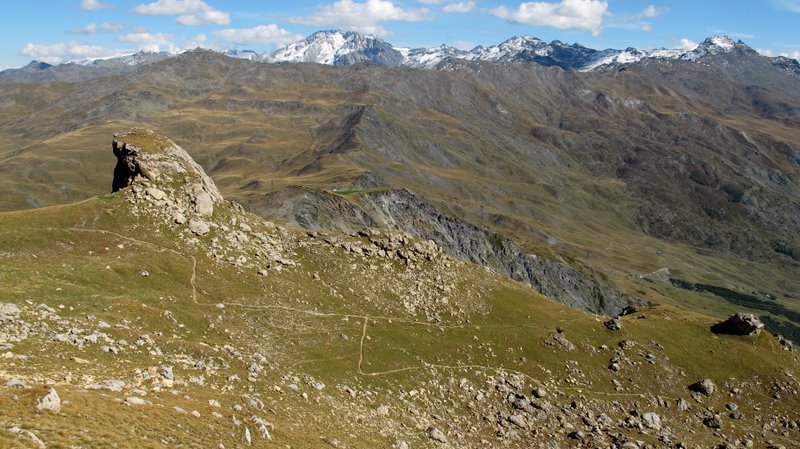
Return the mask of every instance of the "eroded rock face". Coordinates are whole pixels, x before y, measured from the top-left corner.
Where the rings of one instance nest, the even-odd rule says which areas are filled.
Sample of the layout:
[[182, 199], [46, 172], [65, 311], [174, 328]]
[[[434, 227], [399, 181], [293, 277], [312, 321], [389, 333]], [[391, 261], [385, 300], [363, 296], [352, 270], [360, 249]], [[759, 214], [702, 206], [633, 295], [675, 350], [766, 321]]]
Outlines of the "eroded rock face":
[[161, 201], [169, 198], [173, 200], [180, 212], [188, 212], [206, 217], [213, 215], [214, 206], [223, 202], [223, 198], [216, 186], [199, 165], [181, 148], [169, 139], [148, 129], [136, 128], [126, 133], [115, 134], [112, 144], [113, 150], [117, 159], [112, 186], [114, 192], [137, 184], [148, 185], [145, 189], [146, 195], [156, 201]]

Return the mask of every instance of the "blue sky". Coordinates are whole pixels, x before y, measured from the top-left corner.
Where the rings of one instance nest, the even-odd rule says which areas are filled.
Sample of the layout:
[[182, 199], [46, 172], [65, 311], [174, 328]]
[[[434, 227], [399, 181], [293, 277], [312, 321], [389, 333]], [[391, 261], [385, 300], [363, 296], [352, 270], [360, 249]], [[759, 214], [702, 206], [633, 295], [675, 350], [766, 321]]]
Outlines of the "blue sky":
[[447, 44], [461, 48], [497, 44], [512, 36], [525, 34], [548, 40], [578, 43], [594, 48], [674, 48], [690, 46], [711, 35], [724, 34], [743, 41], [765, 54], [800, 57], [800, 0], [695, 0], [691, 1], [575, 0], [548, 0], [524, 2], [509, 0], [305, 0], [283, 1], [247, 0], [15, 0], [4, 2], [0, 25], [4, 34], [0, 47], [0, 68], [19, 67], [34, 59], [52, 63], [125, 54], [140, 50], [178, 51], [199, 46], [217, 49], [253, 49], [261, 52], [271, 50], [322, 29], [346, 29], [377, 34], [396, 46], [414, 47]]

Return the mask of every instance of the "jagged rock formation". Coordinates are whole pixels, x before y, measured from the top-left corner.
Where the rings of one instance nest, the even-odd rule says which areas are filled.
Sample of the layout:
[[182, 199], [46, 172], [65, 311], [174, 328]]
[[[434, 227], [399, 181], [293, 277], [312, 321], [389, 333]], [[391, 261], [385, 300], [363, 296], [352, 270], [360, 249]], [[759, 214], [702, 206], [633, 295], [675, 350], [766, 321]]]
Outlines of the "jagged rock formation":
[[[154, 131], [138, 128], [127, 133], [115, 134], [112, 144], [117, 161], [112, 182], [112, 191], [117, 191], [144, 180], [164, 186], [169, 185], [177, 186], [178, 192], [174, 192], [169, 196], [174, 200], [178, 200], [175, 213], [185, 215], [187, 211], [191, 211], [202, 217], [209, 217], [213, 215], [214, 205], [222, 203], [223, 198], [216, 186], [199, 165], [181, 148], [165, 137], [157, 135]], [[167, 194], [155, 187], [145, 190], [145, 194], [157, 200], [165, 199]]]

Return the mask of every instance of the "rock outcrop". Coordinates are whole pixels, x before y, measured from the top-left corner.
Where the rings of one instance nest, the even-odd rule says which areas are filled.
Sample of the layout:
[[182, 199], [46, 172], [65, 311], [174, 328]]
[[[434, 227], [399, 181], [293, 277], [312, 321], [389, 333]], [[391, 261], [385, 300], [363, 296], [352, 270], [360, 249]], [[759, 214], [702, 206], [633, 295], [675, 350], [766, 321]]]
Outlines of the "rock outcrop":
[[764, 323], [753, 314], [749, 313], [736, 313], [724, 321], [714, 325], [711, 329], [713, 333], [745, 336], [750, 335], [759, 335], [761, 331], [764, 327]]
[[178, 234], [183, 242], [204, 249], [208, 257], [218, 262], [227, 263], [259, 272], [271, 269], [279, 270], [286, 266], [294, 266], [294, 262], [287, 255], [290, 251], [287, 240], [283, 239], [283, 229], [245, 213], [238, 204], [225, 201], [213, 181], [186, 151], [167, 138], [149, 129], [135, 128], [129, 132], [115, 134], [112, 145], [117, 161], [113, 181], [113, 191], [125, 195], [131, 206], [130, 210], [136, 217], [149, 217], [160, 225], [176, 227], [184, 232]]
[[215, 205], [223, 202], [223, 198], [213, 181], [207, 176], [201, 166], [192, 159], [188, 153], [169, 139], [148, 129], [136, 128], [126, 133], [115, 134], [112, 144], [114, 153], [117, 159], [111, 190], [115, 192], [124, 188], [136, 185], [145, 185], [144, 194], [156, 201], [171, 199], [175, 204], [176, 214], [195, 214], [202, 217], [209, 217], [213, 215]]

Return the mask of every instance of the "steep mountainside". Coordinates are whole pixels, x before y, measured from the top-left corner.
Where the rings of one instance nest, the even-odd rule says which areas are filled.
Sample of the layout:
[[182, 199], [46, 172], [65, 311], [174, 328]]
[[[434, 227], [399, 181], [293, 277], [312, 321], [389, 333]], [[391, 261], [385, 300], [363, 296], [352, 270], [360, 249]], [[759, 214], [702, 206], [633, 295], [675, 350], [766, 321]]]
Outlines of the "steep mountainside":
[[266, 194], [294, 185], [322, 189], [347, 188], [366, 171], [380, 176], [391, 187], [408, 189], [443, 216], [456, 218], [512, 240], [522, 251], [602, 278], [604, 285], [640, 301], [675, 304], [724, 316], [735, 308], [729, 296], [679, 288], [669, 282], [652, 282], [648, 274], [667, 268], [677, 280], [728, 289], [758, 299], [747, 303], [758, 313], [770, 317], [773, 331], [799, 336], [791, 310], [797, 311], [800, 296], [798, 255], [800, 149], [797, 145], [800, 78], [776, 68], [771, 61], [734, 44], [733, 50], [704, 56], [697, 61], [643, 60], [623, 70], [582, 73], [526, 62], [449, 61], [447, 70], [433, 71], [359, 64], [337, 67], [308, 64], [264, 64], [199, 50], [138, 68], [124, 79], [109, 77], [82, 83], [21, 84], [1, 82], [0, 137], [0, 172], [3, 185], [2, 208], [14, 209], [74, 201], [106, 190], [108, 165], [97, 142], [114, 129], [136, 123], [151, 124], [175, 137], [215, 177], [224, 195], [257, 211]]
[[654, 447], [791, 447], [800, 437], [799, 360], [790, 343], [761, 331], [753, 316], [739, 315], [722, 327], [707, 316], [665, 306], [640, 310], [608, 322], [548, 300], [523, 284], [444, 255], [437, 245], [394, 231], [372, 229], [359, 233], [312, 233], [273, 225], [223, 199], [214, 183], [186, 152], [167, 138], [144, 128], [104, 137], [104, 155], [116, 168], [104, 174], [117, 191], [69, 205], [0, 214], [0, 346], [0, 446], [29, 448], [66, 447], [170, 448], [175, 447], [453, 448]]

